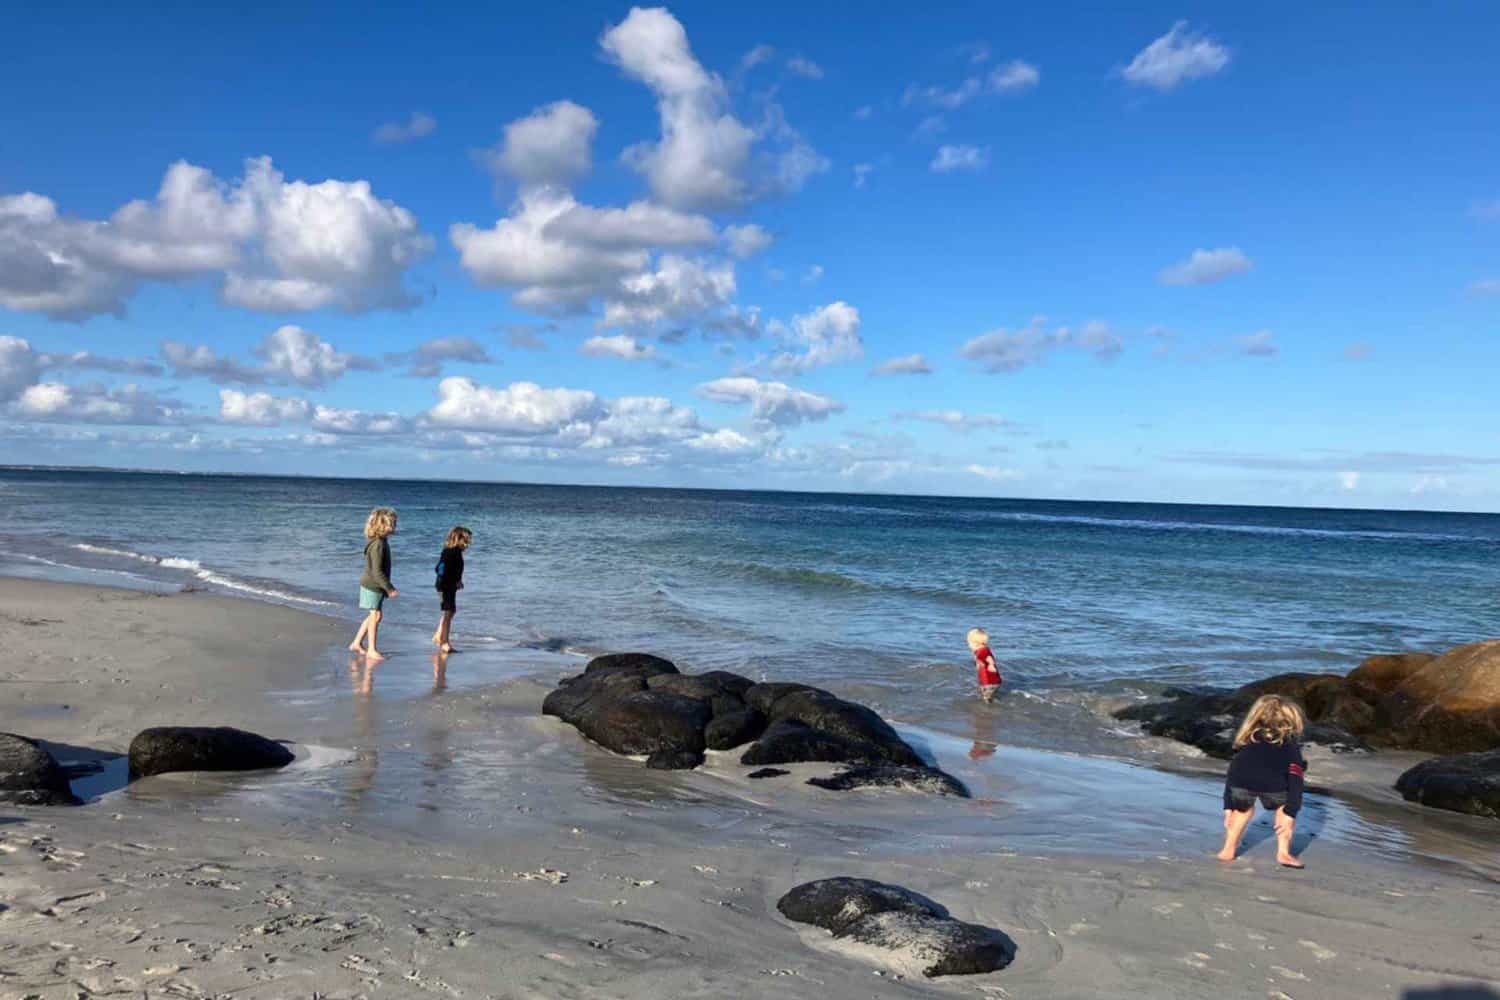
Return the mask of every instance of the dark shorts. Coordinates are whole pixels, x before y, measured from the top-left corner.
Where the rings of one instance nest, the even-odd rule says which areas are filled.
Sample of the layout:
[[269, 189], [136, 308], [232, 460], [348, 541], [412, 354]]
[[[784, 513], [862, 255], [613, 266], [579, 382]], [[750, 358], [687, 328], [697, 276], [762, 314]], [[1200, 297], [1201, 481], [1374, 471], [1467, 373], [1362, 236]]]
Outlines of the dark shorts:
[[1266, 810], [1271, 811], [1284, 807], [1287, 801], [1287, 794], [1283, 792], [1254, 792], [1244, 788], [1230, 787], [1226, 789], [1224, 800], [1226, 809], [1243, 812], [1253, 809], [1257, 799]]
[[447, 612], [456, 612], [456, 591], [439, 590], [440, 600], [440, 610]]

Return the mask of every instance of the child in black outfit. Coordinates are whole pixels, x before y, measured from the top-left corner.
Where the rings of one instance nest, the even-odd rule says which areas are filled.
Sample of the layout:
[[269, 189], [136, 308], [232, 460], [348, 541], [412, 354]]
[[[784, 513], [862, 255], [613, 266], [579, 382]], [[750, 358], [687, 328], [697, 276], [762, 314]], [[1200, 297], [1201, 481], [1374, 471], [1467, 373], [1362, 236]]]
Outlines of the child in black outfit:
[[1304, 714], [1295, 702], [1276, 695], [1264, 695], [1252, 705], [1234, 740], [1235, 753], [1228, 771], [1224, 796], [1225, 843], [1217, 856], [1222, 862], [1234, 860], [1258, 798], [1263, 808], [1274, 811], [1278, 864], [1292, 868], [1305, 867], [1291, 851], [1296, 817], [1302, 802], [1306, 764], [1299, 743], [1306, 724]]
[[464, 552], [471, 544], [472, 532], [463, 526], [456, 526], [447, 534], [443, 551], [435, 568], [436, 578], [435, 586], [440, 596], [440, 621], [431, 641], [445, 654], [453, 652], [450, 640], [451, 624], [456, 611], [456, 592], [463, 588]]

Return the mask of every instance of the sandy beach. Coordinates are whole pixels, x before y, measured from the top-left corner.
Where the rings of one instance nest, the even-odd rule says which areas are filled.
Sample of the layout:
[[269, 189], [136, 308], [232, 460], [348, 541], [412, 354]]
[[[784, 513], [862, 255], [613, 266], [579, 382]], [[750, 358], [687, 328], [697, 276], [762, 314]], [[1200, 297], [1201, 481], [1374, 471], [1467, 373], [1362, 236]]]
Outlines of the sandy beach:
[[[528, 650], [453, 656], [441, 674], [414, 635], [391, 633], [390, 659], [372, 672], [349, 661], [345, 622], [265, 604], [194, 593], [166, 594], [0, 579], [0, 729], [50, 741], [59, 759], [107, 764], [79, 789], [99, 794], [81, 808], [0, 807], [0, 997], [155, 996], [202, 997], [715, 997], [720, 996], [1257, 997], [1332, 998], [1487, 996], [1456, 989], [1500, 988], [1500, 871], [1494, 822], [1410, 807], [1386, 788], [1392, 761], [1342, 762], [1312, 772], [1336, 795], [1314, 795], [1305, 814], [1305, 872], [1277, 868], [1263, 819], [1252, 828], [1248, 855], [1230, 866], [1216, 864], [1219, 779], [1205, 762], [1169, 769], [1005, 746], [1003, 730], [970, 742], [902, 728], [903, 734], [976, 791], [969, 802], [898, 792], [822, 793], [799, 779], [828, 769], [801, 764], [790, 777], [752, 782], [730, 754], [693, 773], [656, 773], [593, 746], [537, 709], [552, 681], [581, 667], [579, 658]], [[834, 951], [826, 934], [787, 923], [774, 904], [794, 884], [839, 874], [893, 881], [941, 901], [955, 916], [1002, 929], [1018, 943], [1016, 962], [998, 974], [931, 981], [871, 956]], [[298, 762], [277, 773], [159, 776], [121, 788], [120, 755], [136, 731], [154, 724], [233, 725], [298, 743]], [[490, 655], [484, 684], [465, 675], [465, 656]]]

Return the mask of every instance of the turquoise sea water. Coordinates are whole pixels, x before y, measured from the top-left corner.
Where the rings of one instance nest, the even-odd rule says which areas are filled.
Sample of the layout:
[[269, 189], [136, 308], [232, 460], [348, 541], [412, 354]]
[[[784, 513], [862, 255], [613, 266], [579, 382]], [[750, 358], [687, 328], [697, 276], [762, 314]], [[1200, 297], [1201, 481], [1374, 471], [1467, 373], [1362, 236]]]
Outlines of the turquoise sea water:
[[289, 604], [355, 620], [364, 516], [376, 504], [400, 511], [393, 577], [404, 596], [388, 605], [390, 633], [418, 648], [438, 613], [431, 572], [447, 528], [462, 522], [475, 532], [455, 635], [472, 653], [470, 672], [482, 672], [485, 650], [593, 651], [639, 649], [665, 654], [687, 669], [723, 669], [829, 685], [914, 724], [968, 733], [973, 675], [963, 633], [974, 624], [988, 628], [1012, 698], [1031, 703], [1034, 712], [1015, 711], [1018, 729], [1032, 728], [1036, 743], [1088, 744], [1065, 712], [1091, 699], [1187, 682], [1237, 683], [1283, 670], [1346, 670], [1371, 652], [1439, 648], [1500, 634], [1500, 516], [1482, 515], [483, 484], [0, 470], [0, 572], [170, 588], [192, 586]]

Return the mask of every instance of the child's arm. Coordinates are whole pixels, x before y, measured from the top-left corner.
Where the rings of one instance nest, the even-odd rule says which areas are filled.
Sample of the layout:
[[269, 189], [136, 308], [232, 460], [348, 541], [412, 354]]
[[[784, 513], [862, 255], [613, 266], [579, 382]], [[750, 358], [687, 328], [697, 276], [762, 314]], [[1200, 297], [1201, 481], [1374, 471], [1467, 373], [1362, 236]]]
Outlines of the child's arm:
[[1283, 810], [1287, 816], [1294, 818], [1301, 809], [1304, 790], [1304, 773], [1307, 765], [1299, 746], [1294, 746], [1291, 761], [1288, 766], [1287, 785], [1288, 783], [1287, 799]]

